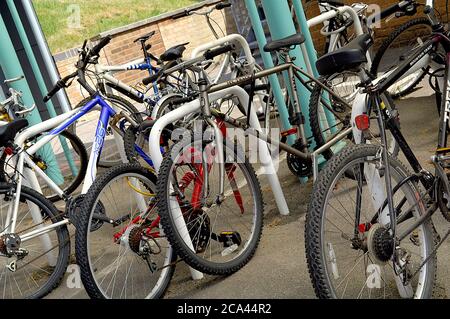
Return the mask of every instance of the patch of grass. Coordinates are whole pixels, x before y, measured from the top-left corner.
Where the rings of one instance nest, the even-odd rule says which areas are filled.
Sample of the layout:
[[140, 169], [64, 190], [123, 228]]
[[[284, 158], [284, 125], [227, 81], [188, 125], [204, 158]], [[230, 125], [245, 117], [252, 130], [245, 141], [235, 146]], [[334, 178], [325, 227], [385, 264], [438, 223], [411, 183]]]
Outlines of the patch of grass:
[[201, 2], [201, 0], [33, 0], [33, 4], [39, 18], [43, 31], [47, 38], [51, 51], [55, 53], [74, 47], [81, 46], [83, 41], [105, 31], [122, 26], [191, 5]]

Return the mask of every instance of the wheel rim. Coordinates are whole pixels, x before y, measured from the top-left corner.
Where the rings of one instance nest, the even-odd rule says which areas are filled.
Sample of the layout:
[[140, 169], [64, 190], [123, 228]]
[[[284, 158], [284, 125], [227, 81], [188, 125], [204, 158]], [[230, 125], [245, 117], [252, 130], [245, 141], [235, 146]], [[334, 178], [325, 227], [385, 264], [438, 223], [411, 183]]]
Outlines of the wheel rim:
[[[132, 217], [115, 227], [105, 223], [97, 230], [87, 232], [87, 249], [90, 272], [101, 294], [107, 298], [117, 299], [122, 298], [154, 298], [161, 295], [167, 284], [168, 276], [171, 271], [170, 265], [173, 256], [171, 247], [163, 236], [149, 241], [150, 245], [155, 249], [155, 254], [148, 254], [155, 269], [151, 270], [145, 259], [132, 250], [131, 233], [135, 228], [142, 226], [143, 222], [131, 222], [136, 217], [142, 212], [142, 217], [157, 218], [156, 210], [152, 208], [147, 213], [143, 212], [136, 198], [136, 194], [141, 195], [140, 199], [146, 203], [153, 197], [154, 183], [140, 175], [132, 173], [127, 173], [116, 177], [106, 184], [104, 191], [97, 197], [96, 204], [101, 201], [105, 207], [106, 216], [115, 220], [128, 214]], [[97, 221], [91, 218], [87, 230]], [[159, 231], [159, 224], [153, 231]], [[130, 194], [123, 196], [125, 190]], [[157, 249], [158, 244], [160, 249], [159, 254]], [[139, 238], [138, 245], [142, 242]], [[135, 190], [145, 190], [140, 192]]]
[[[390, 297], [398, 297], [397, 285], [392, 275], [393, 271], [391, 262], [381, 265], [376, 261], [370, 250], [366, 251], [355, 250], [351, 248], [349, 239], [354, 233], [347, 231], [343, 231], [344, 224], [352, 225], [349, 229], [354, 230], [354, 222], [351, 218], [352, 210], [349, 214], [345, 207], [349, 208], [351, 201], [346, 197], [346, 205], [343, 200], [338, 203], [330, 204], [331, 194], [327, 193], [325, 204], [332, 209], [325, 209], [322, 219], [321, 236], [322, 258], [325, 265], [325, 271], [332, 295], [336, 298], [355, 298]], [[417, 247], [406, 239], [400, 243], [401, 247], [415, 253], [414, 265], [419, 265], [424, 258], [430, 254], [424, 241], [425, 241], [424, 229], [422, 225], [418, 228], [417, 239], [421, 244]], [[429, 264], [426, 264], [420, 271], [414, 291], [416, 297], [423, 296]], [[356, 184], [355, 179], [345, 178], [342, 174], [333, 180], [330, 189], [339, 191], [344, 198], [345, 193], [342, 186], [344, 179], [347, 184]], [[346, 172], [363, 162], [359, 160], [354, 160], [343, 168], [342, 172]], [[403, 194], [409, 202], [414, 202], [414, 195], [406, 190]], [[363, 207], [372, 201], [369, 197], [361, 202]], [[337, 211], [343, 207], [347, 214], [339, 215]], [[405, 222], [398, 225], [398, 230], [410, 223]], [[358, 224], [366, 223], [371, 218], [366, 218]], [[335, 218], [331, 218], [329, 211], [334, 211]], [[392, 174], [400, 178], [397, 171]], [[369, 279], [379, 280], [374, 282], [369, 281]], [[338, 233], [342, 243], [337, 239]], [[419, 215], [416, 209], [415, 218]], [[358, 236], [365, 237], [360, 232]], [[371, 196], [368, 191], [367, 196]]]

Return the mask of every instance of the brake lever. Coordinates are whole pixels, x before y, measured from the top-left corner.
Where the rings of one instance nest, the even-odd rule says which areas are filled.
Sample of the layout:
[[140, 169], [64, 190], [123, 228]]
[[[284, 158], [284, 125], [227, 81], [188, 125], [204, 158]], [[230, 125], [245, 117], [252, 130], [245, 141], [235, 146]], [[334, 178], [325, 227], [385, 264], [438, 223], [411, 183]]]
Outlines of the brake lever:
[[30, 113], [36, 108], [36, 104], [33, 104], [33, 106], [27, 109], [24, 109], [20, 111], [16, 111], [15, 114], [15, 116], [20, 117], [22, 115]]

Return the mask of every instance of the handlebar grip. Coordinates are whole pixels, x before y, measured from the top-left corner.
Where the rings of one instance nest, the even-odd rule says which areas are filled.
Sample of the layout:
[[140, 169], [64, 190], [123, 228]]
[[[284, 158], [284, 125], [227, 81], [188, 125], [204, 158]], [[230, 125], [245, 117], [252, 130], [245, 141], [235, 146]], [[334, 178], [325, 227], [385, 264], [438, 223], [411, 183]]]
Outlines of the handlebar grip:
[[78, 71], [75, 71], [75, 72], [65, 77], [58, 81], [55, 85], [47, 94], [43, 99], [44, 103], [48, 102], [59, 90], [66, 87], [67, 81], [68, 81], [72, 78], [74, 78], [78, 73]]
[[99, 54], [100, 50], [104, 47], [109, 44], [112, 39], [112, 37], [111, 36], [107, 36], [101, 40], [100, 41], [97, 45], [92, 48], [90, 52], [90, 56], [95, 56]]
[[222, 2], [216, 5], [215, 8], [217, 10], [221, 10], [225, 8], [230, 7], [233, 5], [227, 1], [228, 2]]
[[204, 53], [204, 56], [206, 60], [210, 60], [217, 56], [221, 55], [228, 52], [232, 51], [235, 49], [235, 45], [233, 44], [229, 44], [222, 47], [220, 47], [216, 49], [209, 50]]
[[59, 80], [56, 84], [47, 94], [43, 99], [43, 102], [46, 103], [63, 87], [65, 86], [65, 83], [62, 81], [64, 80]]
[[172, 16], [172, 19], [175, 20], [180, 18], [185, 17], [189, 15], [189, 11], [187, 10], [185, 10], [181, 12]]

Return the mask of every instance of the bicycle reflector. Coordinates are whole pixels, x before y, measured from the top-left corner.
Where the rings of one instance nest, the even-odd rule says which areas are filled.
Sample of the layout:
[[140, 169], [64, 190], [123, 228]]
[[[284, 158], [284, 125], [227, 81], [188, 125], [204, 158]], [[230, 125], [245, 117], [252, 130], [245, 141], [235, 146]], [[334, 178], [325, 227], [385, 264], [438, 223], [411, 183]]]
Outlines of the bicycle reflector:
[[368, 115], [366, 114], [360, 114], [362, 115], [358, 115], [355, 119], [355, 123], [358, 129], [362, 131], [364, 131], [370, 128], [370, 120]]

